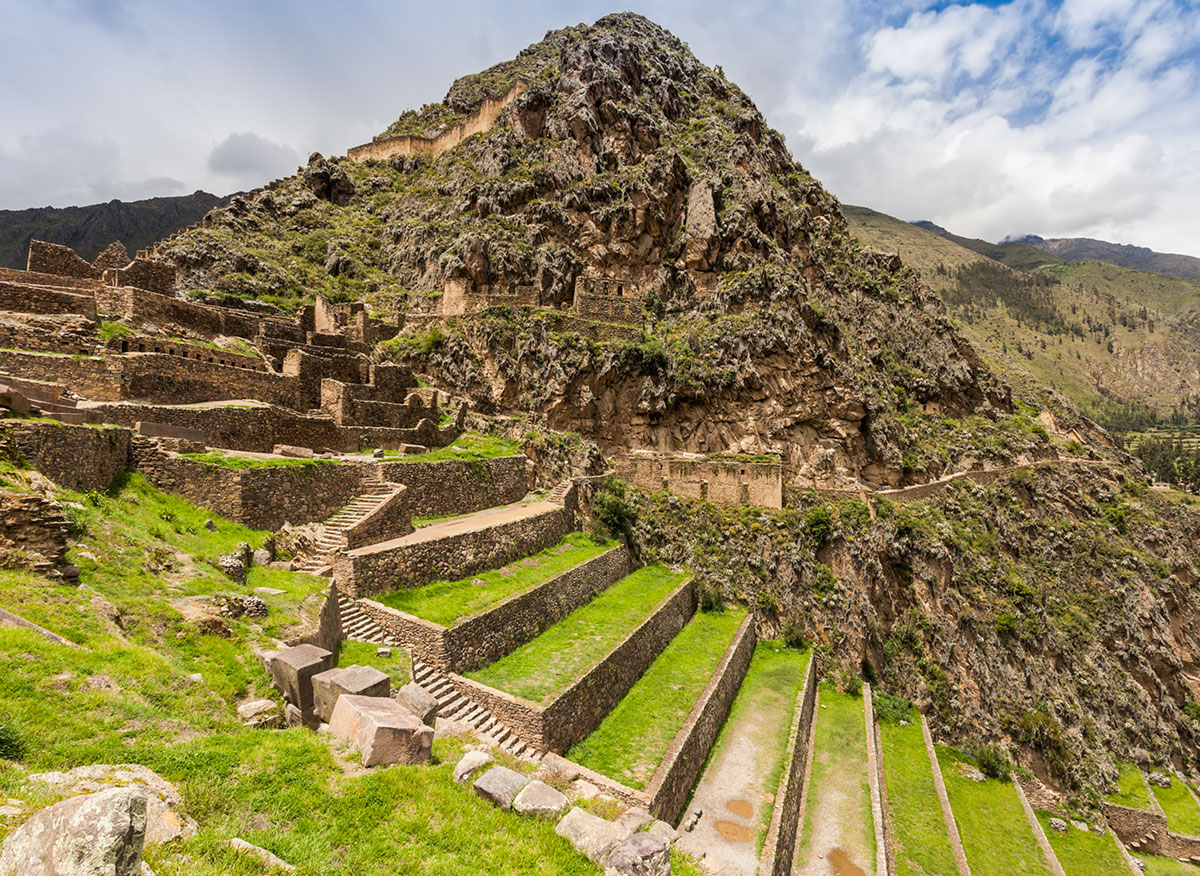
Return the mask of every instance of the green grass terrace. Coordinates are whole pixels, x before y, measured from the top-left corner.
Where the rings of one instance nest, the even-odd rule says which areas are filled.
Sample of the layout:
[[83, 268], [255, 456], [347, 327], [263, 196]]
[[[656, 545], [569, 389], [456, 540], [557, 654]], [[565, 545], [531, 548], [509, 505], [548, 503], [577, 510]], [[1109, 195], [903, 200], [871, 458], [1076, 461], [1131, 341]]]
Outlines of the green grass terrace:
[[1106, 801], [1130, 808], [1146, 811], [1153, 811], [1154, 807], [1151, 801], [1149, 790], [1140, 770], [1134, 763], [1118, 763], [1119, 774], [1116, 791], [1107, 796]]
[[745, 609], [738, 608], [717, 612], [699, 612], [664, 650], [617, 706], [589, 736], [568, 750], [567, 758], [633, 788], [644, 789], [660, 764], [670, 743], [681, 728], [718, 665], [746, 614]]
[[1100, 835], [1071, 826], [1066, 833], [1059, 833], [1050, 826], [1050, 819], [1056, 816], [1052, 813], [1038, 811], [1037, 817], [1066, 876], [1126, 876], [1130, 871], [1114, 836], [1110, 832]]
[[534, 588], [614, 547], [616, 542], [598, 538], [582, 533], [571, 533], [553, 547], [504, 567], [453, 581], [437, 581], [418, 588], [393, 591], [374, 597], [377, 601], [390, 607], [447, 627], [491, 609], [505, 600]]
[[1151, 790], [1167, 819], [1168, 829], [1175, 834], [1196, 837], [1200, 837], [1200, 807], [1184, 782], [1176, 776], [1171, 776], [1171, 787], [1165, 788], [1154, 786]]
[[468, 674], [470, 679], [536, 703], [546, 704], [552, 701], [645, 621], [662, 602], [686, 580], [687, 574], [656, 565], [635, 571], [525, 645], [490, 666]]
[[385, 457], [389, 462], [422, 463], [452, 461], [474, 461], [515, 455], [521, 452], [518, 442], [505, 438], [472, 432], [462, 433], [450, 446], [430, 450], [420, 454], [403, 454], [393, 451], [385, 451]]

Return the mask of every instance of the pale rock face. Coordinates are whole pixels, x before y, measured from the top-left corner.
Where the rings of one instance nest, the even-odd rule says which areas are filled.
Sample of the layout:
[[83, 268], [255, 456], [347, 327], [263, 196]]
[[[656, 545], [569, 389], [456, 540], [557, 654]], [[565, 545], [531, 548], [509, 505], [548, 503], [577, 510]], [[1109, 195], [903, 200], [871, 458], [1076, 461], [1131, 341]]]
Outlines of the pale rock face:
[[622, 834], [621, 829], [606, 820], [577, 807], [567, 813], [555, 828], [555, 833], [569, 840], [577, 851], [597, 863], [603, 864], [612, 850], [621, 842]]
[[613, 850], [605, 863], [605, 876], [670, 876], [670, 843], [662, 837], [651, 833], [637, 833]]
[[570, 805], [565, 795], [540, 780], [533, 780], [523, 788], [513, 801], [513, 809], [521, 814], [539, 818], [558, 819], [566, 812]]
[[691, 270], [704, 271], [710, 269], [710, 256], [714, 247], [717, 229], [717, 220], [712, 189], [708, 181], [697, 181], [690, 189], [686, 215], [687, 229], [687, 241], [683, 258], [686, 266]]
[[468, 751], [460, 760], [453, 772], [454, 780], [460, 784], [468, 781], [483, 767], [493, 762], [494, 758], [488, 751]]
[[140, 876], [143, 846], [146, 839], [147, 796], [138, 788], [123, 787], [69, 799], [39, 811], [6, 839], [0, 852], [0, 873], [24, 876]]

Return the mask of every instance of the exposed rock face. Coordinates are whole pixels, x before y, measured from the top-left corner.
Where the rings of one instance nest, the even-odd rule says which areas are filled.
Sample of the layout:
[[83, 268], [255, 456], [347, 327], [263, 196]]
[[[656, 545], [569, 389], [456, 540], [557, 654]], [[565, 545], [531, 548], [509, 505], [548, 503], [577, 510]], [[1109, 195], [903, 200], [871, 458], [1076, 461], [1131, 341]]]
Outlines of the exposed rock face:
[[6, 839], [0, 852], [0, 873], [24, 876], [140, 876], [142, 852], [146, 828], [146, 796], [136, 788], [117, 788], [67, 800], [38, 812]]
[[312, 153], [303, 176], [304, 185], [319, 199], [328, 201], [338, 206], [346, 206], [355, 195], [355, 186], [341, 166], [329, 164], [319, 153]]

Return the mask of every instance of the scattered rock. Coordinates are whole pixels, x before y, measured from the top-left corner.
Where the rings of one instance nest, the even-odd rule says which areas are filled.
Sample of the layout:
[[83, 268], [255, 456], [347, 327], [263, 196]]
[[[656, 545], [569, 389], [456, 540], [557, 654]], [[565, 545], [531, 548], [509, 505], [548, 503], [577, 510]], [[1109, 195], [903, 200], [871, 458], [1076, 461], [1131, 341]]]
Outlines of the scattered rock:
[[[282, 595], [286, 593], [286, 591], [281, 589], [266, 587], [255, 587], [255, 592], [267, 595]], [[273, 563], [270, 565], [274, 566], [277, 565]]]
[[652, 814], [642, 807], [634, 807], [627, 810], [617, 819], [615, 823], [627, 837], [639, 831], [644, 827], [653, 823], [655, 819]]
[[423, 723], [433, 727], [436, 721], [439, 704], [435, 697], [415, 682], [411, 682], [398, 690], [395, 696], [396, 702], [403, 706], [415, 715]]
[[392, 657], [392, 649], [388, 647], [381, 647], [376, 650], [376, 656], [382, 658], [388, 658]]
[[272, 557], [270, 551], [260, 548], [253, 551], [252, 556], [252, 562], [254, 566], [265, 567], [269, 565], [272, 561]]
[[1156, 786], [1156, 787], [1167, 788], [1171, 787], [1171, 779], [1166, 775], [1157, 771], [1155, 771], [1150, 773], [1147, 779], [1150, 784]]
[[147, 797], [138, 787], [120, 787], [69, 799], [39, 811], [8, 837], [0, 848], [0, 873], [28, 876], [140, 876], [142, 852], [146, 838], [147, 816]]
[[313, 645], [306, 644], [288, 648], [268, 655], [267, 666], [275, 686], [284, 696], [288, 702], [300, 709], [301, 713], [306, 715], [312, 712], [313, 706], [312, 677], [332, 667], [334, 659], [332, 653]]
[[146, 842], [150, 844], [163, 844], [191, 836], [196, 830], [195, 822], [182, 814], [183, 797], [172, 784], [147, 767], [134, 764], [94, 764], [75, 768], [66, 772], [50, 772], [30, 775], [28, 780], [50, 786], [56, 793], [70, 795], [93, 794], [115, 788], [131, 788], [147, 799], [145, 826]]
[[279, 726], [283, 723], [283, 716], [278, 704], [274, 700], [266, 699], [257, 699], [239, 705], [237, 710], [239, 717], [245, 726], [265, 728], [271, 728]]
[[314, 457], [314, 453], [311, 448], [294, 445], [278, 444], [273, 447], [272, 454], [292, 458], [310, 459]]
[[1088, 831], [1089, 827], [1087, 823], [1081, 821], [1075, 820], [1071, 820], [1070, 825], [1076, 829], [1082, 831]]
[[268, 606], [261, 597], [238, 594], [224, 594], [211, 597], [210, 601], [214, 609], [224, 616], [234, 618], [245, 616], [252, 617], [265, 617], [268, 613]]
[[492, 768], [474, 782], [472, 787], [477, 795], [507, 810], [512, 808], [514, 800], [524, 787], [530, 783], [529, 778], [508, 768], [498, 766]]
[[535, 779], [529, 782], [517, 795], [512, 804], [512, 808], [520, 814], [541, 818], [558, 820], [571, 805], [565, 795], [543, 782]]
[[290, 572], [295, 571], [295, 565], [292, 561], [275, 560], [268, 564], [270, 568]]
[[474, 774], [481, 768], [493, 762], [494, 758], [489, 751], [467, 751], [455, 767], [453, 773], [454, 780], [460, 784], [469, 781]]
[[1055, 817], [1049, 818], [1049, 826], [1054, 830], [1060, 833], [1067, 833], [1069, 829], [1067, 822], [1062, 819]]
[[238, 838], [233, 838], [226, 843], [229, 847], [258, 859], [266, 866], [288, 872], [296, 871], [296, 867], [282, 860], [268, 851]]
[[372, 457], [375, 459], [381, 459], [385, 458], [385, 452], [381, 449], [375, 449], [372, 453]]
[[982, 783], [986, 782], [986, 776], [976, 767], [970, 764], [963, 763], [959, 765], [959, 772], [961, 776], [973, 782]]
[[648, 833], [661, 837], [670, 843], [674, 843], [678, 836], [678, 832], [669, 823], [659, 820], [655, 820], [648, 830]]
[[605, 876], [667, 876], [671, 873], [670, 862], [670, 843], [662, 837], [649, 833], [635, 833], [612, 851], [605, 862]]
[[329, 722], [331, 733], [348, 740], [361, 753], [363, 765], [368, 767], [383, 764], [421, 764], [430, 761], [434, 730], [421, 722], [408, 710], [390, 698], [343, 695], [338, 699]]
[[218, 529], [215, 523], [212, 519], [207, 519], [204, 524], [205, 529], [210, 532], [214, 532]]
[[555, 833], [571, 842], [577, 851], [596, 863], [603, 864], [610, 853], [622, 839], [620, 830], [614, 824], [575, 806], [556, 826]]
[[702, 809], [698, 808], [692, 810], [688, 815], [682, 826], [682, 831], [689, 832], [693, 830], [703, 813]]
[[600, 795], [600, 789], [592, 783], [584, 779], [577, 779], [571, 783], [572, 796], [576, 799], [592, 799]]
[[218, 560], [218, 566], [223, 573], [233, 580], [239, 583], [244, 583], [247, 570], [240, 553], [233, 553], [221, 556]]

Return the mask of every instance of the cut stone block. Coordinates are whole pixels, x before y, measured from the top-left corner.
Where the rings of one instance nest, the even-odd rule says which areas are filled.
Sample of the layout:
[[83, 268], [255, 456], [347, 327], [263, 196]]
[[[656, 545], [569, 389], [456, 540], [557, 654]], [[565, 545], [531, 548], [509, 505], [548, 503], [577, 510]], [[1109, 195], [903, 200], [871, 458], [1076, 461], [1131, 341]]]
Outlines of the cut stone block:
[[636, 833], [612, 851], [605, 862], [605, 876], [670, 876], [670, 843], [661, 837], [647, 832]]
[[5, 389], [0, 391], [0, 406], [8, 409], [20, 416], [29, 416], [32, 412], [32, 406], [26, 397], [16, 390]]
[[269, 657], [268, 667], [274, 684], [289, 702], [306, 714], [311, 713], [313, 706], [312, 680], [314, 676], [333, 667], [334, 658], [331, 652], [310, 644], [305, 644], [276, 651]]
[[467, 752], [460, 760], [453, 772], [454, 780], [460, 784], [470, 780], [477, 771], [488, 764], [493, 762], [494, 758], [490, 752], [476, 750]]
[[292, 445], [280, 444], [273, 447], [273, 454], [286, 457], [311, 459], [314, 455], [313, 449], [309, 448]]
[[678, 836], [678, 831], [668, 823], [660, 820], [655, 820], [647, 832], [653, 835], [660, 836], [668, 842], [673, 844]]
[[493, 767], [473, 783], [473, 789], [477, 795], [505, 809], [511, 809], [515, 798], [530, 781], [528, 777], [504, 767]]
[[621, 831], [617, 826], [600, 817], [575, 806], [555, 827], [555, 833], [569, 840], [578, 852], [598, 864], [603, 864], [612, 850], [621, 842]]
[[207, 433], [196, 429], [146, 421], [136, 421], [135, 430], [140, 434], [147, 437], [174, 439], [202, 443], [207, 442]]
[[621, 830], [624, 836], [628, 837], [636, 833], [644, 827], [653, 823], [655, 819], [647, 810], [641, 807], [634, 807], [627, 810], [614, 822]]
[[411, 682], [398, 690], [395, 697], [396, 701], [410, 711], [424, 723], [430, 726], [434, 726], [439, 708], [438, 702], [434, 696], [415, 682]]
[[361, 753], [363, 766], [386, 764], [421, 764], [430, 760], [433, 737], [432, 729], [421, 723], [411, 712], [388, 697], [370, 697], [354, 695], [342, 695], [338, 699], [329, 723], [331, 733], [348, 740]]
[[312, 681], [315, 714], [325, 721], [330, 721], [338, 699], [341, 695], [348, 694], [369, 697], [388, 697], [390, 690], [390, 676], [373, 667], [353, 665], [326, 670], [314, 676]]
[[556, 820], [562, 817], [570, 805], [566, 796], [540, 780], [533, 780], [522, 789], [513, 801], [512, 808], [520, 814], [541, 818]]

